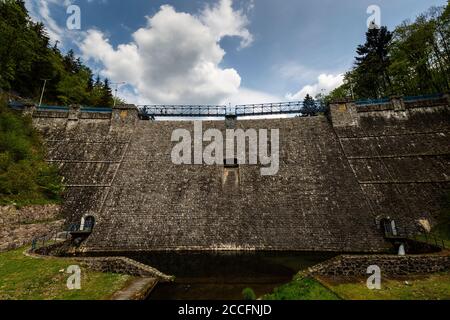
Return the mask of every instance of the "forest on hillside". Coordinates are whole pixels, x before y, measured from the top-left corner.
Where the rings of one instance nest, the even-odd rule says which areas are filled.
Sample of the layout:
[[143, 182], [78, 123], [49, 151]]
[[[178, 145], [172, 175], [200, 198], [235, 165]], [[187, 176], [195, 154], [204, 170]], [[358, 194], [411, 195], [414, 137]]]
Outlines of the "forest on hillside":
[[23, 0], [5, 0], [0, 2], [0, 90], [37, 101], [38, 100], [44, 83], [44, 79], [49, 79], [46, 85], [44, 104], [65, 105], [76, 104], [100, 107], [110, 107], [114, 103], [111, 87], [108, 79], [101, 79], [92, 72], [80, 59], [75, 57], [74, 53], [71, 49], [64, 55], [60, 50], [57, 43], [51, 46], [49, 37], [43, 24], [39, 22], [33, 22], [28, 13]]
[[390, 32], [386, 27], [377, 27], [369, 29], [366, 34], [366, 42], [362, 45], [358, 46], [354, 66], [345, 76], [345, 84], [335, 90], [329, 95], [328, 100], [350, 97], [357, 99], [373, 99], [392, 96], [410, 96], [449, 92], [450, 88], [450, 5], [439, 7], [432, 7], [426, 12], [416, 17], [414, 21], [405, 21]]

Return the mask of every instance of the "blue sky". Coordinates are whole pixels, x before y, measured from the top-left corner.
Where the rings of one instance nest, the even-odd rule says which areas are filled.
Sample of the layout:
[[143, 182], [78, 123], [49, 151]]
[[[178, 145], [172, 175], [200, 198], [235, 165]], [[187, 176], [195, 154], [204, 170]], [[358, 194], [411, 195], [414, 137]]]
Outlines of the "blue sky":
[[[367, 8], [371, 5], [378, 5], [381, 10], [381, 23], [392, 29], [404, 20], [413, 18], [434, 5], [445, 5], [447, 0], [300, 0], [216, 0], [212, 1], [160, 0], [27, 0], [27, 5], [33, 18], [46, 24], [53, 39], [60, 39], [64, 50], [72, 48], [97, 72], [117, 82], [126, 81], [127, 85], [121, 87], [121, 95], [131, 102], [148, 103], [252, 103], [301, 99], [306, 92], [313, 94], [323, 91], [327, 92], [342, 82], [342, 75], [353, 63], [356, 46], [364, 41], [368, 17]], [[81, 30], [68, 31], [66, 27], [66, 8], [73, 3], [81, 8]]]

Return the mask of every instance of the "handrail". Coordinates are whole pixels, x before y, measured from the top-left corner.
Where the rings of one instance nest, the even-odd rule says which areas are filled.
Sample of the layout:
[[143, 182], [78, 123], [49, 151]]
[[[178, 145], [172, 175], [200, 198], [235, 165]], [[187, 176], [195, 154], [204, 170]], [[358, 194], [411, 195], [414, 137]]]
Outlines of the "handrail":
[[[434, 245], [443, 249], [446, 249], [445, 243], [444, 239], [438, 238], [435, 234], [431, 233], [423, 232], [425, 233], [419, 233], [418, 230], [414, 230], [404, 227], [396, 227], [395, 230], [385, 225], [384, 227], [385, 237], [387, 239], [408, 239], [420, 242], [423, 242], [427, 244]], [[425, 237], [425, 242], [423, 238], [423, 237]]]
[[55, 231], [46, 235], [39, 237], [34, 238], [32, 241], [32, 248], [31, 246], [32, 251], [34, 251], [40, 248], [43, 248], [47, 246], [49, 242], [53, 242], [52, 241], [56, 242], [61, 239], [59, 236], [60, 234], [65, 232], [65, 236], [64, 240], [67, 241], [69, 238], [69, 232], [63, 231]]
[[218, 106], [210, 105], [139, 105], [138, 108], [141, 115], [148, 117], [224, 117], [229, 114], [226, 106], [216, 105]]
[[354, 103], [358, 106], [363, 106], [381, 104], [387, 104], [391, 102], [390, 98], [382, 98], [380, 99], [373, 99], [359, 100]]
[[95, 113], [112, 113], [113, 109], [109, 107], [96, 107], [82, 106], [80, 110], [82, 111], [80, 112]]
[[443, 98], [443, 94], [432, 94], [430, 95], [412, 96], [407, 96], [403, 98], [404, 101], [411, 102], [416, 101], [431, 100], [435, 100]]
[[36, 109], [40, 110], [46, 110], [63, 111], [69, 111], [69, 107], [67, 106], [51, 106], [44, 105], [36, 107], [38, 108]]
[[63, 240], [66, 241], [70, 239], [71, 233], [76, 232], [85, 232], [87, 233], [92, 232], [94, 225], [93, 223], [89, 223], [89, 221], [86, 221], [83, 226], [83, 230], [81, 230], [81, 224], [74, 224], [76, 223], [70, 225], [67, 230], [60, 231], [54, 231], [47, 234], [39, 237], [35, 237], [32, 241], [32, 250], [34, 251], [40, 248], [45, 248], [50, 242], [56, 242], [62, 239], [59, 234], [64, 234]]
[[[435, 100], [441, 99], [445, 96], [442, 94], [429, 94], [429, 95], [407, 96], [402, 97], [399, 99], [401, 99], [405, 102], [414, 102], [418, 101]], [[385, 98], [359, 100], [355, 101], [356, 105], [361, 107], [366, 106], [382, 104], [388, 104], [392, 102], [392, 99], [387, 97], [383, 97]]]

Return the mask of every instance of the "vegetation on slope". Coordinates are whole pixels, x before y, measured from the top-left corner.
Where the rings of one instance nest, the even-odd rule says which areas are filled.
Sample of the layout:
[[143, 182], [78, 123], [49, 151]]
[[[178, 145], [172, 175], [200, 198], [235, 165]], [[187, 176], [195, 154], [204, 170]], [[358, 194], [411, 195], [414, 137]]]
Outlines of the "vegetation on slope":
[[123, 288], [132, 277], [126, 275], [92, 272], [88, 270], [82, 269], [81, 278], [81, 290], [68, 290], [67, 285], [67, 280], [71, 274], [64, 273], [69, 266], [78, 264], [74, 261], [54, 258], [44, 259], [40, 259], [28, 257], [23, 254], [25, 248], [21, 249], [0, 254], [0, 300], [104, 300], [109, 298], [117, 291]]
[[0, 205], [11, 204], [21, 205], [55, 203], [59, 202], [61, 193], [63, 192], [62, 182], [56, 167], [50, 165], [44, 161], [45, 150], [42, 142], [39, 136], [33, 128], [31, 118], [12, 111], [6, 105], [5, 99], [0, 98]]
[[113, 97], [108, 79], [102, 81], [97, 75], [95, 79], [92, 71], [82, 63], [80, 59], [75, 57], [74, 52], [70, 51], [64, 54], [58, 49], [58, 42], [51, 47], [49, 38], [43, 24], [34, 22], [30, 19], [23, 0], [2, 0], [0, 4], [0, 88], [5, 91], [14, 92], [23, 97], [38, 100], [43, 86], [43, 79], [50, 79], [47, 83], [44, 102], [48, 104], [59, 105], [77, 104], [101, 107], [109, 107], [113, 105]]

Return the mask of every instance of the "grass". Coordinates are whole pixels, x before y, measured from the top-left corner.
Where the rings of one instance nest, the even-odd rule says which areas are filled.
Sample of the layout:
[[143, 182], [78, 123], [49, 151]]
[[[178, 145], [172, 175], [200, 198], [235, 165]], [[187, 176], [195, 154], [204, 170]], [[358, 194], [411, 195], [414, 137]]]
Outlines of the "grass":
[[437, 245], [441, 247], [444, 245], [446, 249], [450, 249], [450, 238], [447, 233], [443, 233], [434, 231], [429, 235], [425, 236], [426, 235], [421, 235], [417, 236], [417, 240], [422, 241], [420, 242], [428, 243], [434, 245], [436, 244], [434, 240], [434, 236], [437, 240]]
[[82, 268], [81, 290], [68, 290], [66, 284], [67, 280], [71, 274], [64, 273], [70, 265], [77, 265], [78, 263], [70, 260], [54, 258], [44, 259], [31, 258], [24, 255], [25, 248], [0, 254], [0, 300], [104, 300], [108, 299], [117, 291], [123, 288], [132, 278], [131, 276], [115, 274], [92, 272]]
[[290, 283], [275, 289], [273, 293], [263, 297], [263, 300], [339, 300], [339, 298], [336, 294], [329, 290], [313, 278], [309, 277], [305, 277], [301, 275], [297, 275], [291, 283]]
[[450, 273], [443, 274], [435, 274], [410, 280], [400, 279], [386, 279], [382, 281], [382, 286], [381, 290], [369, 290], [366, 286], [364, 279], [357, 282], [334, 284], [330, 284], [329, 288], [345, 300], [450, 300]]
[[263, 300], [366, 300], [450, 300], [450, 272], [421, 276], [398, 279], [383, 279], [381, 290], [369, 290], [366, 285], [366, 279], [352, 279], [344, 278], [338, 279], [320, 278], [319, 281], [311, 277], [301, 275], [297, 275], [292, 282], [275, 289], [273, 293], [263, 297]]

